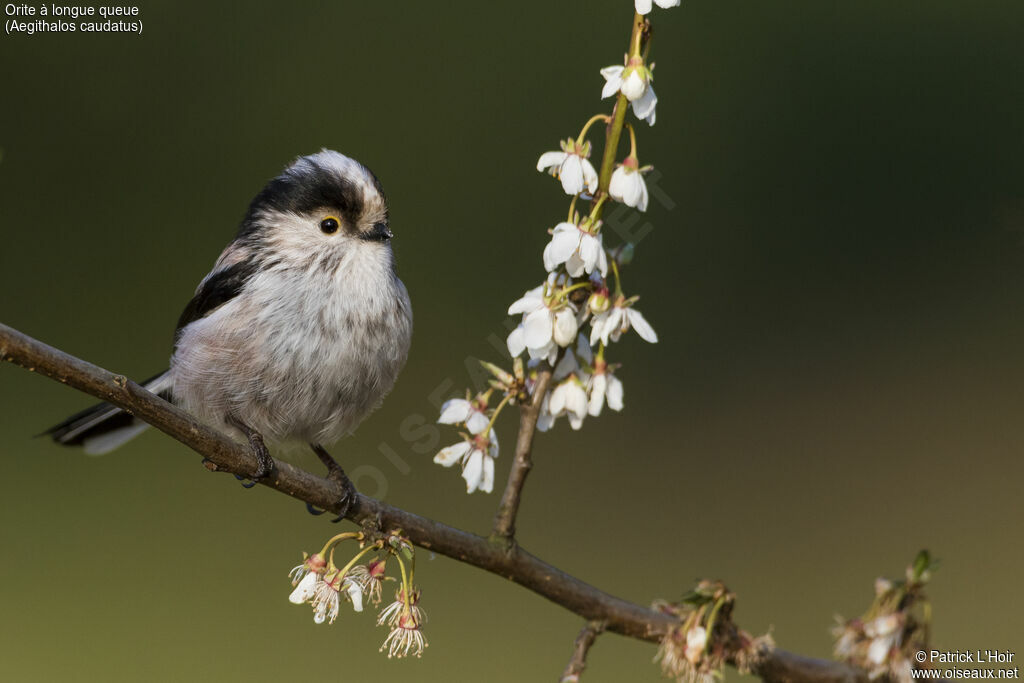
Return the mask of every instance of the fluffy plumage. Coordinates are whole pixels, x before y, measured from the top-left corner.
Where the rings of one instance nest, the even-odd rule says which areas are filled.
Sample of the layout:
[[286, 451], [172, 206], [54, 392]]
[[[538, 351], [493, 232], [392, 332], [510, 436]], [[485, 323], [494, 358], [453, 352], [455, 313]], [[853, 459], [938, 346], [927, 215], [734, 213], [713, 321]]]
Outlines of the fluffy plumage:
[[[205, 422], [238, 436], [244, 436], [234, 425], [241, 422], [275, 444], [294, 442], [330, 444], [352, 431], [379, 404], [392, 387], [407, 357], [412, 331], [411, 307], [406, 289], [395, 273], [386, 201], [378, 179], [361, 164], [338, 153], [326, 150], [298, 160], [266, 185], [251, 204], [235, 237], [200, 284], [178, 321], [170, 368], [157, 385], [175, 402]], [[111, 406], [98, 406], [89, 414], [80, 414], [49, 431], [59, 443], [83, 444], [87, 451], [109, 450], [141, 430]], [[113, 425], [123, 439], [102, 428]]]

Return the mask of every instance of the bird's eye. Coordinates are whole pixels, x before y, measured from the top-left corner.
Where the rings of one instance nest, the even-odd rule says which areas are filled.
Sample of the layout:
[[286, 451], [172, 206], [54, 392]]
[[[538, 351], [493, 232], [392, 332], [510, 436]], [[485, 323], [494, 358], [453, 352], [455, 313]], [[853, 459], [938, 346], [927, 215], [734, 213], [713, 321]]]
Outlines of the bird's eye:
[[332, 216], [326, 216], [320, 223], [320, 228], [323, 233], [330, 234], [337, 232], [339, 225], [338, 220]]

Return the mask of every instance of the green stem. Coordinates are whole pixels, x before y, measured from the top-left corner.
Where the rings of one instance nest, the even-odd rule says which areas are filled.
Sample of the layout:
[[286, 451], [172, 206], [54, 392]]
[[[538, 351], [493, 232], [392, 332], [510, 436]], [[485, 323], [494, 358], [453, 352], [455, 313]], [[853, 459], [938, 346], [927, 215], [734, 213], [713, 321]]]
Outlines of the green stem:
[[573, 285], [564, 289], [559, 291], [559, 298], [567, 298], [567, 295], [572, 292], [580, 289], [586, 287], [590, 287], [591, 285], [590, 280], [585, 280], [587, 281], [580, 282]]
[[396, 554], [395, 556], [398, 561], [402, 578], [402, 585], [403, 601], [406, 612], [411, 614], [411, 583], [408, 579], [404, 563], [400, 555]]
[[591, 228], [596, 225], [602, 210], [603, 206], [609, 197], [607, 194], [603, 194], [595, 201], [588, 219], [588, 226]]
[[707, 620], [705, 652], [710, 652], [713, 642], [713, 634], [716, 618], [725, 601], [724, 597], [717, 600]]
[[620, 92], [617, 96], [612, 119], [606, 135], [606, 141], [599, 176], [599, 194], [607, 194], [610, 185], [611, 176], [614, 169], [615, 159], [628, 106], [628, 101], [625, 95]]
[[623, 296], [623, 292], [621, 287], [621, 283], [619, 271], [617, 262], [614, 258], [610, 259], [612, 267], [615, 280], [615, 297], [617, 298]]
[[[606, 141], [599, 176], [599, 193], [607, 193], [615, 163], [615, 159], [629, 103], [626, 97], [620, 92], [617, 96], [612, 116], [606, 134]], [[630, 57], [640, 55], [647, 20], [637, 12], [634, 16], [630, 44]]]
[[576, 140], [577, 147], [582, 146], [586, 135], [590, 127], [599, 120], [610, 121], [609, 115], [603, 114], [597, 114], [590, 118], [585, 124]]
[[635, 129], [630, 123], [625, 123], [626, 127], [628, 127], [630, 136], [630, 155], [633, 159], [637, 159], [637, 151]]
[[362, 532], [345, 532], [338, 534], [327, 541], [320, 552], [321, 556], [326, 556], [329, 550], [333, 550], [333, 546], [342, 540], [351, 539], [362, 540], [363, 536]]
[[511, 394], [506, 394], [496, 408], [483, 434], [485, 438], [489, 438], [490, 433], [495, 423], [497, 418], [501, 411], [507, 404], [511, 398]]
[[372, 545], [363, 549], [352, 558], [340, 571], [340, 575], [341, 579], [344, 579], [348, 572], [358, 561], [361, 558], [368, 553], [379, 549], [376, 545]]

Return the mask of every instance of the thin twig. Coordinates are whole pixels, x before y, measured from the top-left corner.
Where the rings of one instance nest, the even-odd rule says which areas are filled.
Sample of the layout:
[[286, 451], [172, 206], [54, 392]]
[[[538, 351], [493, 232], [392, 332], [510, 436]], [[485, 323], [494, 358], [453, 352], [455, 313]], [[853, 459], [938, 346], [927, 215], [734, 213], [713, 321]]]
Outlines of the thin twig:
[[577, 683], [586, 667], [586, 659], [590, 648], [596, 640], [598, 635], [604, 630], [604, 624], [600, 622], [589, 622], [582, 629], [575, 640], [573, 654], [558, 683]]
[[494, 521], [493, 536], [510, 546], [515, 533], [515, 523], [525, 480], [532, 466], [532, 444], [543, 401], [549, 387], [552, 375], [551, 367], [546, 367], [538, 372], [531, 401], [520, 408], [520, 423], [513, 462], [508, 481]]
[[[361, 525], [388, 529], [399, 528], [416, 545], [509, 579], [590, 621], [602, 622], [610, 632], [657, 643], [674, 622], [669, 616], [612, 596], [533, 556], [518, 546], [508, 549], [483, 538], [359, 494], [347, 512], [347, 518]], [[45, 344], [0, 323], [0, 358], [55, 380], [127, 410], [205, 457], [207, 469], [251, 476], [259, 465], [251, 451], [133, 382]], [[766, 655], [755, 671], [766, 681], [796, 683], [866, 683], [866, 673], [843, 664], [807, 658], [777, 649]], [[338, 484], [279, 460], [272, 476], [259, 483], [322, 509], [337, 512], [344, 493]]]

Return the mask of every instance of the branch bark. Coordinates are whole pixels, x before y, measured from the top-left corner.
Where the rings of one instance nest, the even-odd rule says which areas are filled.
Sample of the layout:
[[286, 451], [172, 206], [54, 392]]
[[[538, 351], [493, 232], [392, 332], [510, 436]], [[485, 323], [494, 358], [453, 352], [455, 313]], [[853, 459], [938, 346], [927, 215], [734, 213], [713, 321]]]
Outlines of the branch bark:
[[[505, 545], [415, 514], [360, 494], [347, 512], [347, 518], [360, 525], [387, 530], [399, 528], [414, 544], [511, 580], [590, 621], [603, 623], [610, 632], [657, 643], [674, 622], [669, 616], [610, 595], [537, 558], [520, 547]], [[200, 422], [182, 410], [145, 390], [135, 382], [65, 353], [0, 323], [0, 359], [11, 362], [125, 409], [204, 456], [208, 469], [248, 476], [255, 474], [258, 464], [254, 455], [245, 447]], [[867, 674], [844, 664], [808, 658], [776, 649], [766, 657], [755, 672], [771, 683], [865, 683]], [[343, 491], [337, 484], [287, 463], [277, 461], [277, 468], [259, 483], [317, 507], [337, 513]]]
[[497, 539], [503, 541], [507, 546], [511, 545], [515, 532], [515, 523], [525, 480], [532, 466], [532, 444], [544, 397], [547, 393], [552, 377], [552, 369], [546, 366], [538, 374], [530, 403], [521, 407], [520, 416], [520, 424], [512, 467], [504, 493], [495, 517], [493, 535]]
[[586, 667], [586, 659], [590, 648], [604, 629], [604, 624], [600, 622], [591, 622], [584, 626], [575, 640], [573, 654], [558, 683], [578, 683]]

